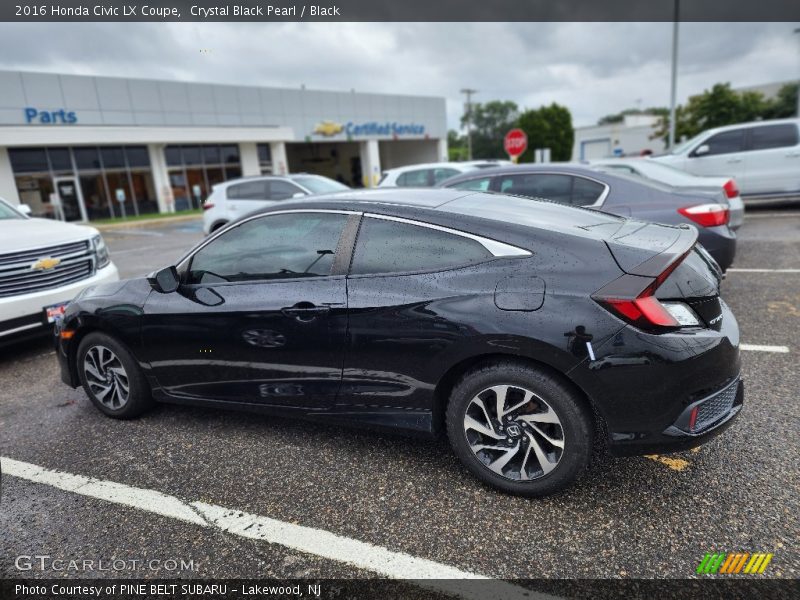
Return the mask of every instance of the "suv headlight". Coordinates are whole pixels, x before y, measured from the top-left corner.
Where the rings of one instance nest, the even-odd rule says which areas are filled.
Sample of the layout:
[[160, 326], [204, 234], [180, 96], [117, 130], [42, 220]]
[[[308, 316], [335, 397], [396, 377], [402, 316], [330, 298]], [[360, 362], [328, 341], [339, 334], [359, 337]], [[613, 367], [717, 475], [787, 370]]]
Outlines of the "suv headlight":
[[108, 265], [110, 261], [108, 249], [101, 235], [97, 235], [92, 238], [92, 245], [96, 260], [96, 268], [99, 269]]

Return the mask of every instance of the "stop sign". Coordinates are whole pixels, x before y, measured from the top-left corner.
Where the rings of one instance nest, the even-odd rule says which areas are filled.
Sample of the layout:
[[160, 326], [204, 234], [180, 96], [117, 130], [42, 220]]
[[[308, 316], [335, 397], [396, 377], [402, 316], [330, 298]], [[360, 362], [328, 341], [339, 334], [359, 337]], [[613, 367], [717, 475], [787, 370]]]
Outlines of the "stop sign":
[[516, 128], [509, 131], [504, 138], [504, 147], [507, 154], [512, 158], [519, 157], [527, 148], [527, 135], [520, 129]]

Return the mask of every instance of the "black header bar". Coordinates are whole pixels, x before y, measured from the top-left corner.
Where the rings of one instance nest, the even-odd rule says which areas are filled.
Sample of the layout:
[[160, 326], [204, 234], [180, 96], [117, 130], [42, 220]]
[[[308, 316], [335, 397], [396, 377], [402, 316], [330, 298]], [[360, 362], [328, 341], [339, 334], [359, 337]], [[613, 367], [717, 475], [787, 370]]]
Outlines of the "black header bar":
[[240, 0], [233, 2], [198, 0], [173, 0], [145, 3], [136, 0], [99, 2], [71, 0], [42, 0], [38, 1], [4, 0], [0, 5], [0, 22], [119, 22], [296, 22], [300, 21], [359, 22], [548, 22], [603, 21], [620, 22], [675, 21], [675, 2], [679, 3], [678, 20], [689, 22], [767, 22], [800, 21], [800, 2], [793, 0], [367, 0], [330, 0], [318, 3], [278, 0], [264, 1]]

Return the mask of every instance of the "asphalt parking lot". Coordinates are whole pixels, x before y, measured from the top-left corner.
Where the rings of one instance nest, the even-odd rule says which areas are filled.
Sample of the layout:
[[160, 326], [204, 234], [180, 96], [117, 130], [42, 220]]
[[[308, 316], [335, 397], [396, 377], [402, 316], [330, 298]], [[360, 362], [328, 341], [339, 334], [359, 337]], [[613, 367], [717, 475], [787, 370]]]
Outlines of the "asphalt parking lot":
[[[204, 514], [205, 524], [154, 506], [152, 496], [137, 491], [133, 501], [112, 503], [88, 492], [83, 482], [49, 472], [45, 475], [11, 476], [3, 463], [0, 527], [0, 577], [311, 577], [375, 576], [359, 552], [372, 552], [357, 541], [417, 560], [409, 569], [434, 561], [436, 568], [497, 578], [690, 578], [706, 552], [769, 552], [775, 555], [763, 577], [800, 577], [800, 553], [795, 543], [800, 532], [800, 210], [750, 213], [740, 234], [738, 257], [723, 286], [723, 296], [737, 315], [744, 343], [754, 348], [742, 351], [747, 405], [735, 426], [697, 450], [669, 456], [608, 459], [594, 464], [578, 486], [544, 501], [513, 498], [482, 486], [464, 471], [444, 440], [427, 441], [264, 416], [163, 405], [134, 422], [105, 419], [84, 395], [61, 384], [49, 341], [30, 342], [0, 351], [0, 456], [16, 461], [10, 471], [25, 471], [25, 464], [129, 486], [118, 494], [133, 497], [130, 489], [161, 492]], [[202, 236], [198, 221], [116, 230], [104, 233], [123, 277], [139, 275], [178, 257]], [[108, 559], [185, 561], [185, 568], [95, 572], [56, 571], [36, 566], [21, 572], [15, 558], [21, 555], [48, 555], [65, 560]], [[317, 552], [314, 539], [300, 549], [281, 542], [268, 531], [279, 521], [347, 539], [335, 555]], [[264, 522], [264, 535], [253, 535], [202, 506], [223, 507], [256, 522], [258, 516], [277, 521]]]

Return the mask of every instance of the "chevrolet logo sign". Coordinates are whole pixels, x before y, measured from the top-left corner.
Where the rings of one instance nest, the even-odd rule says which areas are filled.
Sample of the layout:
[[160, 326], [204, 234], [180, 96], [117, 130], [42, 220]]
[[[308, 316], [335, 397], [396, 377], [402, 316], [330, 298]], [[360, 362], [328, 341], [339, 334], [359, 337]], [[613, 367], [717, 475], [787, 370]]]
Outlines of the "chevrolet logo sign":
[[61, 259], [57, 258], [47, 257], [40, 259], [31, 265], [31, 270], [37, 271], [41, 271], [53, 269], [61, 263]]
[[322, 121], [315, 126], [313, 133], [318, 134], [325, 136], [333, 136], [338, 134], [342, 132], [345, 127], [341, 124], [330, 121]]

